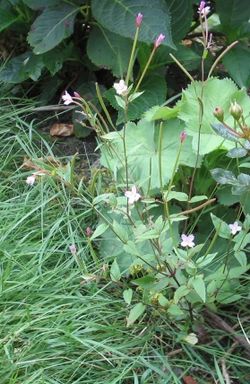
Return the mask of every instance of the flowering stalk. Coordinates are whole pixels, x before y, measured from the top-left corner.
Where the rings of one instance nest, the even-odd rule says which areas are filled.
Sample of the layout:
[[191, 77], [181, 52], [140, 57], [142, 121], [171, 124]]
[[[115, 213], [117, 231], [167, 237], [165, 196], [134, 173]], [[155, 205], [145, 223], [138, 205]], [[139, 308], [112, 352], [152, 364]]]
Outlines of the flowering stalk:
[[154, 43], [154, 46], [152, 51], [147, 62], [139, 79], [135, 89], [134, 92], [137, 92], [146, 73], [150, 64], [157, 49], [161, 44], [164, 41], [165, 37], [163, 34], [160, 34], [156, 39]]
[[142, 22], [143, 16], [140, 12], [136, 17], [136, 30], [132, 48], [131, 54], [130, 56], [128, 68], [125, 82], [126, 82], [127, 87], [128, 85], [131, 74], [134, 62], [135, 56], [135, 52], [139, 34], [140, 27]]

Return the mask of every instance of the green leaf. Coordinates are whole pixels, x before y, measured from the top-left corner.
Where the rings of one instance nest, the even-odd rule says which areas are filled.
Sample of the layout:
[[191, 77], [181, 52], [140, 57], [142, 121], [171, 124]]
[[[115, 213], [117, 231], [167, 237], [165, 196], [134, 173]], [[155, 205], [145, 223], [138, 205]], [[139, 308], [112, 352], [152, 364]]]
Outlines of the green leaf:
[[19, 20], [19, 16], [11, 10], [0, 8], [0, 32], [1, 32], [9, 27], [17, 21]]
[[178, 42], [183, 38], [186, 36], [187, 32], [189, 32], [192, 23], [193, 15], [193, 1], [191, 0], [166, 0], [169, 10], [171, 17], [171, 29], [174, 42]]
[[177, 106], [173, 108], [166, 107], [154, 106], [146, 112], [144, 116], [147, 121], [162, 120], [167, 120], [175, 118], [178, 116], [179, 109], [178, 106]]
[[190, 288], [186, 287], [188, 286], [183, 285], [179, 287], [178, 287], [174, 294], [174, 303], [177, 304], [178, 304], [179, 300], [184, 297], [190, 292]]
[[152, 289], [153, 286], [156, 280], [157, 279], [153, 276], [151, 275], [148, 275], [144, 276], [135, 280], [133, 280], [133, 283], [145, 289]]
[[99, 224], [93, 233], [90, 239], [93, 240], [98, 237], [102, 235], [109, 227], [109, 225], [105, 223], [100, 223], [102, 224]]
[[79, 8], [75, 6], [63, 3], [55, 7], [46, 8], [37, 18], [32, 25], [27, 39], [29, 43], [33, 48], [34, 54], [39, 54], [44, 53], [52, 49], [56, 46], [63, 40], [68, 37], [73, 33], [74, 21], [77, 11], [78, 13]]
[[232, 194], [231, 187], [230, 185], [226, 185], [228, 186], [221, 187], [216, 193], [218, 200], [221, 205], [230, 206], [238, 202], [239, 202], [239, 196], [235, 195]]
[[243, 45], [237, 45], [234, 49], [230, 50], [223, 58], [223, 64], [230, 75], [233, 79], [238, 85], [240, 87], [244, 87], [248, 88], [250, 85], [250, 51], [248, 47]]
[[132, 300], [133, 292], [134, 291], [130, 288], [123, 291], [123, 297], [126, 304], [130, 305]]
[[216, 168], [211, 170], [211, 174], [214, 179], [217, 183], [224, 184], [228, 184], [232, 185], [237, 184], [237, 179], [233, 173], [233, 172], [220, 168]]
[[170, 200], [174, 199], [178, 201], [188, 201], [188, 195], [186, 193], [180, 192], [171, 191], [168, 193], [167, 191], [164, 195], [164, 199], [166, 199], [166, 201], [170, 201]]
[[196, 263], [199, 268], [203, 268], [205, 266], [209, 265], [211, 263], [218, 253], [218, 252], [215, 253], [206, 255], [201, 257], [196, 260]]
[[[136, 180], [137, 184], [141, 186], [142, 190], [146, 193], [148, 189], [152, 190], [160, 187], [159, 162], [159, 154], [158, 141], [159, 127], [154, 125], [154, 123], [142, 119], [137, 125], [133, 123], [128, 123], [126, 127], [126, 145], [128, 164], [128, 172], [132, 180]], [[163, 164], [162, 171], [162, 181], [164, 185], [169, 181], [173, 173], [180, 142], [179, 137], [184, 128], [179, 120], [170, 120], [163, 126], [161, 159]], [[101, 163], [112, 171], [117, 170], [116, 177], [118, 182], [123, 180], [125, 175], [124, 162], [124, 153], [123, 142], [121, 137], [123, 131], [120, 131], [121, 135], [117, 135], [117, 139], [111, 143], [119, 154], [120, 160], [103, 146], [102, 151]], [[184, 164], [193, 167], [196, 161], [196, 156], [192, 151], [191, 144], [191, 140], [188, 136], [182, 146], [182, 150], [180, 155], [179, 164]]]
[[127, 319], [127, 327], [131, 326], [144, 312], [146, 308], [146, 306], [142, 303], [137, 303], [130, 311], [129, 315]]
[[100, 24], [107, 29], [122, 36], [133, 39], [135, 34], [135, 20], [136, 16], [139, 12], [143, 12], [143, 19], [140, 30], [139, 36], [139, 40], [149, 44], [153, 43], [153, 42], [160, 33], [164, 34], [166, 38], [163, 44], [167, 46], [174, 47], [171, 36], [170, 23], [170, 14], [166, 2], [163, 0], [146, 1], [142, 0], [101, 0], [103, 1], [96, 0], [92, 0], [91, 5], [93, 15]]
[[115, 233], [122, 241], [127, 242], [128, 240], [128, 236], [127, 229], [126, 231], [127, 226], [124, 226], [120, 224], [115, 220], [114, 220], [112, 225]]
[[234, 158], [241, 158], [246, 156], [248, 152], [246, 149], [239, 147], [241, 148], [233, 148], [227, 153], [227, 157]]
[[119, 266], [116, 259], [115, 259], [112, 264], [110, 270], [110, 276], [112, 281], [116, 282], [120, 280], [121, 276], [121, 274]]
[[236, 251], [234, 254], [235, 257], [239, 263], [242, 267], [246, 267], [247, 265], [247, 258], [245, 252], [241, 251]]
[[227, 29], [231, 27], [241, 26], [242, 22], [247, 21], [248, 21], [250, 17], [250, 13], [249, 2], [248, 0], [227, 0], [226, 5], [224, 0], [216, 0], [216, 11], [218, 14], [220, 18], [221, 24], [223, 25], [223, 29], [227, 32]]
[[195, 196], [190, 199], [189, 203], [194, 203], [199, 202], [205, 200], [209, 199], [208, 198], [208, 197], [204, 195], [199, 195], [201, 196]]
[[121, 36], [117, 34], [111, 32], [106, 29], [102, 28], [94, 27], [91, 31], [88, 39], [87, 48], [87, 52], [88, 56], [93, 63], [99, 67], [111, 69], [114, 75], [120, 78], [126, 73], [130, 56], [132, 45], [132, 41], [129, 39]]
[[193, 277], [189, 280], [189, 282], [193, 287], [195, 291], [205, 304], [206, 300], [206, 288], [203, 275], [197, 275]]
[[[231, 102], [235, 100], [242, 106], [243, 110], [249, 110], [250, 99], [245, 90], [239, 90], [233, 81], [229, 79], [224, 79], [210, 78], [204, 83], [195, 80], [183, 93], [182, 99], [178, 104], [180, 109], [179, 118], [184, 121], [186, 126], [185, 129], [188, 134], [192, 135], [193, 139], [193, 149], [197, 151], [199, 139], [199, 131], [200, 133], [200, 154], [206, 154], [220, 147], [221, 148], [230, 149], [235, 146], [233, 143], [226, 139], [218, 137], [218, 134], [212, 129], [211, 125], [218, 124], [218, 121], [213, 114], [215, 108], [219, 106], [224, 110], [225, 122], [228, 126], [233, 126], [234, 122], [232, 117], [229, 112]], [[199, 98], [202, 99], [204, 110], [203, 118], [201, 124], [201, 129], [199, 129], [200, 125], [199, 118], [201, 109]], [[246, 116], [246, 124], [250, 124], [250, 116]]]
[[28, 7], [34, 10], [40, 10], [46, 8], [44, 7], [49, 7], [57, 5], [62, 1], [60, 0], [46, 0], [46, 3], [40, 0], [22, 0]]
[[222, 220], [213, 214], [211, 213], [210, 215], [214, 226], [220, 237], [228, 239], [231, 238], [231, 232], [229, 227], [227, 223], [226, 223]]

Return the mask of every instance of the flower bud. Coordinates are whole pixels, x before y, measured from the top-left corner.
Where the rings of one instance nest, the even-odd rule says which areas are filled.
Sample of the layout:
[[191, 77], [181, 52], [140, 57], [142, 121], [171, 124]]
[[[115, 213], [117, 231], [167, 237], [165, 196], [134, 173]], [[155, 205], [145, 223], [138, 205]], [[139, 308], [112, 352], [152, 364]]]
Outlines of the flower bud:
[[184, 131], [182, 131], [180, 135], [180, 140], [182, 144], [186, 139], [187, 135], [188, 134]]
[[240, 106], [235, 100], [233, 104], [232, 102], [229, 110], [230, 114], [234, 117], [235, 120], [239, 120], [241, 117], [243, 113], [243, 110], [241, 106]]
[[87, 227], [85, 233], [87, 237], [91, 237], [91, 236], [93, 232], [91, 228], [89, 227]]
[[143, 14], [142, 13], [138, 13], [136, 17], [136, 22], [135, 20], [136, 26], [138, 29], [141, 25], [143, 18]]
[[224, 112], [222, 108], [218, 106], [214, 109], [214, 112], [213, 113], [216, 118], [221, 122], [225, 121], [224, 120]]
[[160, 34], [156, 39], [154, 43], [154, 47], [157, 48], [158, 48], [165, 39], [165, 35], [164, 34]]

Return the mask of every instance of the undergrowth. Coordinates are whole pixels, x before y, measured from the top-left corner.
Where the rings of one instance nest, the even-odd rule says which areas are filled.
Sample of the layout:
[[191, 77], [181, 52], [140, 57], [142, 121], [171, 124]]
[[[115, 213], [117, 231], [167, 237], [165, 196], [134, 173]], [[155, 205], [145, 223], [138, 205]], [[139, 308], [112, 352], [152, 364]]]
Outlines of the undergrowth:
[[[183, 341], [178, 323], [173, 324], [156, 306], [153, 319], [146, 313], [132, 329], [126, 327], [127, 308], [122, 298], [123, 288], [119, 282], [115, 283], [106, 278], [106, 264], [100, 259], [98, 264], [93, 258], [93, 251], [86, 235], [86, 227], [94, 225], [96, 218], [86, 202], [88, 197], [83, 184], [77, 195], [62, 181], [48, 177], [43, 178], [31, 188], [24, 182], [29, 173], [23, 165], [24, 158], [54, 158], [51, 146], [34, 129], [36, 123], [27, 123], [26, 118], [29, 114], [30, 105], [24, 104], [16, 109], [2, 100], [0, 117], [1, 121], [0, 146], [1, 159], [0, 204], [0, 254], [1, 270], [0, 327], [1, 331], [0, 348], [0, 370], [1, 384], [70, 384], [159, 383], [189, 383], [191, 379], [201, 383], [225, 383], [225, 370], [229, 372], [233, 383], [249, 383], [247, 355], [239, 348], [238, 344], [224, 332], [205, 323], [196, 325], [197, 331], [202, 342], [194, 346]], [[221, 313], [240, 335], [247, 328], [245, 302], [241, 301]], [[77, 252], [70, 252], [69, 247], [76, 244]], [[236, 318], [240, 313], [241, 324]], [[70, 159], [58, 159], [65, 163]]]

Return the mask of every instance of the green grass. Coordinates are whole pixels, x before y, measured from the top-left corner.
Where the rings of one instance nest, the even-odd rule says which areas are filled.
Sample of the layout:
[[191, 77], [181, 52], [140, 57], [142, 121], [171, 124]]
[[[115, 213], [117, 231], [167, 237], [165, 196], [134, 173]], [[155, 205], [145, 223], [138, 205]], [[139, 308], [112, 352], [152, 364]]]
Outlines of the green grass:
[[[25, 122], [28, 107], [24, 104], [15, 109], [2, 105], [0, 113], [0, 151], [1, 155], [0, 172], [0, 291], [0, 378], [1, 384], [131, 384], [151, 384], [182, 383], [182, 376], [191, 375], [199, 384], [226, 383], [222, 369], [223, 358], [233, 383], [249, 383], [249, 363], [242, 349], [235, 345], [232, 350], [233, 340], [227, 337], [222, 331], [205, 326], [208, 339], [205, 344], [199, 343], [195, 347], [179, 342], [180, 331], [178, 324], [174, 325], [161, 313], [149, 314], [131, 328], [126, 327], [127, 308], [122, 298], [122, 287], [106, 279], [102, 261], [97, 265], [93, 262], [85, 233], [86, 226], [94, 224], [95, 218], [86, 201], [86, 192], [83, 185], [77, 197], [63, 182], [45, 176], [32, 187], [26, 186], [25, 179], [31, 172], [21, 167], [24, 156], [34, 159], [53, 155], [51, 148], [42, 137], [37, 134], [30, 123]], [[231, 324], [237, 324], [237, 333], [242, 334], [237, 318], [237, 311], [243, 321], [247, 311], [243, 301], [235, 308], [228, 310], [228, 318]], [[70, 255], [69, 244], [77, 244], [78, 251], [76, 256]], [[242, 324], [247, 333], [245, 320]]]

